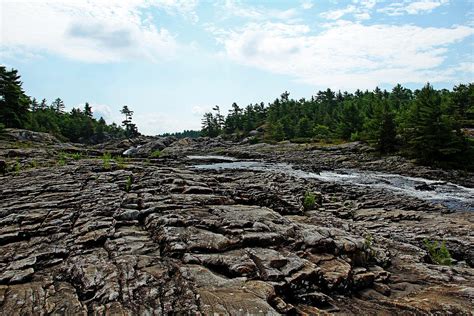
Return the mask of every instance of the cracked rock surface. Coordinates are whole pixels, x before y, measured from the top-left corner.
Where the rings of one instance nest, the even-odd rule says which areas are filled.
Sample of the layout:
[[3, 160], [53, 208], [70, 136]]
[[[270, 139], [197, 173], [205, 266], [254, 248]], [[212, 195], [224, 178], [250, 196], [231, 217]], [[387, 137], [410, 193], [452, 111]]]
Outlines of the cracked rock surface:
[[[404, 198], [368, 188], [337, 186], [314, 179], [300, 179], [281, 174], [240, 170], [204, 171], [191, 168], [188, 152], [209, 154], [208, 143], [189, 144], [182, 140], [167, 149], [172, 155], [151, 161], [135, 158], [120, 166], [113, 161], [109, 169], [100, 159], [88, 158], [77, 160], [70, 159], [63, 165], [49, 165], [23, 169], [0, 178], [0, 312], [6, 315], [36, 315], [53, 314], [76, 315], [158, 315], [174, 313], [234, 315], [321, 314], [471, 314], [474, 309], [474, 236], [474, 218], [471, 212], [448, 212], [440, 206], [434, 206], [412, 198]], [[453, 266], [441, 266], [431, 263], [423, 243], [424, 238], [445, 241], [454, 259]], [[315, 207], [305, 210], [302, 205], [306, 191], [314, 192], [317, 197]], [[292, 159], [310, 166], [306, 151], [294, 151]], [[226, 144], [218, 150], [242, 152], [242, 147]], [[8, 161], [9, 143], [2, 143], [0, 154]], [[44, 160], [51, 159], [54, 147], [43, 148]], [[261, 152], [261, 156], [270, 160], [278, 159], [277, 155]]]

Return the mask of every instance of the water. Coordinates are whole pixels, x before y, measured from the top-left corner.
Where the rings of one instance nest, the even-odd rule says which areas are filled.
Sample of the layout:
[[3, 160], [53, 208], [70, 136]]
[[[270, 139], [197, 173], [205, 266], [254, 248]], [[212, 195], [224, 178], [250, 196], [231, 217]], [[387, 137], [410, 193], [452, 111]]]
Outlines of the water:
[[291, 165], [283, 163], [271, 163], [255, 161], [230, 161], [217, 163], [197, 165], [192, 167], [198, 170], [245, 170], [265, 172], [281, 173], [299, 178], [319, 179], [320, 181], [338, 183], [344, 185], [349, 185], [388, 190], [396, 194], [400, 194], [414, 197], [435, 203], [440, 203], [452, 209], [474, 211], [474, 189], [465, 187], [448, 182], [443, 182], [414, 177], [379, 172], [344, 169], [331, 171], [323, 171], [319, 173], [308, 172], [296, 169], [294, 169]]

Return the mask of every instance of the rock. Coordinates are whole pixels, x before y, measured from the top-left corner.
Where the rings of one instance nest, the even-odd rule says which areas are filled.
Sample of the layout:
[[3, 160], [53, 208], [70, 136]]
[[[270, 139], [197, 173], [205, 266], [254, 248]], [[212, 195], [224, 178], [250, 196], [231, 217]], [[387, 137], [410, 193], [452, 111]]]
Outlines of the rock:
[[[22, 170], [17, 174], [6, 174], [0, 182], [0, 311], [5, 315], [73, 314], [148, 315], [159, 314], [328, 314], [469, 314], [473, 309], [472, 214], [468, 212], [447, 212], [445, 207], [378, 189], [328, 183], [314, 178], [302, 178], [278, 172], [235, 170], [206, 171], [192, 168], [198, 162], [186, 156], [214, 154], [289, 163], [303, 170], [324, 170], [341, 167], [375, 170], [470, 183], [469, 177], [451, 172], [416, 166], [400, 157], [376, 157], [364, 144], [356, 143], [324, 147], [293, 143], [242, 145], [229, 140], [204, 138], [182, 140], [142, 136], [132, 140], [111, 140], [93, 147], [70, 145], [41, 136], [25, 136], [26, 148], [17, 148], [18, 135], [0, 139], [0, 159], [10, 165], [21, 155]], [[119, 168], [105, 169], [99, 159], [72, 160], [63, 166], [56, 166], [58, 148], [87, 151], [99, 156], [105, 151], [118, 155], [129, 147], [142, 148], [130, 157], [125, 170]], [[423, 242], [425, 238], [431, 240], [444, 240], [455, 262], [451, 267], [443, 267], [428, 263]], [[301, 199], [307, 191], [318, 192], [320, 208], [303, 213]], [[173, 155], [148, 162], [140, 157], [162, 147], [163, 156]], [[32, 158], [50, 162], [40, 167], [25, 167]], [[132, 189], [127, 192], [124, 181], [129, 175], [134, 178]], [[228, 159], [202, 162], [233, 162]]]
[[0, 172], [4, 177], [7, 171], [7, 165], [5, 161], [1, 160], [0, 161]]

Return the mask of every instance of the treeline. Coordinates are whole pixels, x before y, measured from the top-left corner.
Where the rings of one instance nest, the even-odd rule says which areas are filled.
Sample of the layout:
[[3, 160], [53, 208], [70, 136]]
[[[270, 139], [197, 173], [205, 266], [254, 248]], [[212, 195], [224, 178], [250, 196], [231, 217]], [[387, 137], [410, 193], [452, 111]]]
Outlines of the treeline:
[[167, 137], [172, 136], [180, 139], [183, 138], [197, 138], [201, 136], [201, 131], [191, 130], [184, 130], [183, 132], [165, 133], [164, 133], [158, 136]]
[[66, 112], [64, 102], [59, 98], [50, 103], [44, 98], [40, 103], [34, 98], [28, 97], [22, 87], [22, 83], [18, 71], [13, 69], [7, 70], [5, 66], [0, 66], [0, 127], [22, 128], [34, 131], [51, 133], [61, 139], [73, 142], [92, 143], [97, 143], [114, 138], [133, 137], [139, 134], [135, 124], [132, 123], [132, 118], [133, 112], [126, 106], [120, 111], [126, 117], [122, 123], [123, 127], [113, 123], [108, 125], [103, 118], [97, 119], [93, 118], [92, 107], [86, 102], [83, 108], [73, 108], [70, 112]]
[[235, 102], [227, 115], [222, 115], [218, 106], [214, 108], [212, 113], [205, 113], [202, 122], [202, 135], [213, 137], [217, 136], [242, 138], [251, 135], [263, 135], [254, 136], [253, 140], [276, 141], [288, 140], [298, 142], [325, 141], [351, 141], [360, 140], [368, 143], [381, 153], [388, 153], [398, 151], [423, 163], [431, 164], [435, 163], [447, 167], [465, 167], [468, 163], [471, 168], [474, 160], [472, 139], [467, 138], [462, 128], [474, 127], [474, 83], [457, 85], [450, 91], [445, 89], [437, 90], [427, 83], [422, 89], [413, 91], [397, 84], [390, 92], [377, 88], [373, 91], [337, 92], [330, 90], [320, 91], [309, 99], [303, 98], [299, 100], [291, 99], [286, 91], [273, 102], [266, 106], [262, 103], [249, 105], [242, 109]]

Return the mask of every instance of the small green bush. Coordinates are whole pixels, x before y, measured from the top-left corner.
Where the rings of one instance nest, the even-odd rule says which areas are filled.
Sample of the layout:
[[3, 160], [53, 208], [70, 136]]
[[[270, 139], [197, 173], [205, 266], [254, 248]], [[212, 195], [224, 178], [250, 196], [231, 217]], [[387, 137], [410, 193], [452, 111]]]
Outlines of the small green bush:
[[426, 248], [433, 263], [440, 265], [445, 265], [449, 266], [452, 265], [452, 258], [449, 251], [446, 246], [445, 241], [443, 241], [440, 245], [438, 241], [433, 241], [431, 242], [426, 239], [425, 238], [424, 243], [424, 244]]
[[130, 192], [133, 182], [133, 178], [132, 176], [128, 176], [127, 179], [125, 187], [125, 190], [127, 193]]
[[21, 166], [18, 160], [17, 160], [13, 166], [13, 170], [16, 175], [18, 175], [20, 173], [21, 167]]
[[107, 170], [111, 168], [111, 161], [112, 157], [111, 154], [106, 152], [107, 153], [104, 153], [102, 157], [103, 165], [104, 169], [108, 169]]
[[159, 158], [161, 155], [161, 151], [157, 150], [155, 150], [155, 151], [151, 153], [150, 158]]
[[304, 198], [303, 203], [304, 210], [308, 210], [313, 209], [316, 203], [316, 197], [314, 193], [306, 191]]
[[67, 154], [63, 152], [60, 152], [58, 155], [57, 165], [58, 164], [60, 166], [64, 166], [66, 164]]
[[127, 163], [125, 162], [127, 162], [125, 158], [121, 156], [116, 156], [114, 159], [117, 164], [117, 167], [120, 169], [125, 169], [127, 167]]
[[30, 163], [31, 168], [37, 168], [38, 166], [38, 162], [36, 160], [32, 160]]
[[369, 259], [375, 257], [375, 251], [373, 247], [373, 238], [371, 234], [369, 233], [365, 236], [364, 243], [364, 247], [367, 252], [369, 255]]
[[260, 139], [257, 137], [252, 137], [250, 138], [249, 139], [249, 144], [256, 144], [260, 142]]
[[68, 155], [74, 160], [78, 160], [82, 159], [82, 154], [80, 153], [75, 153]]

